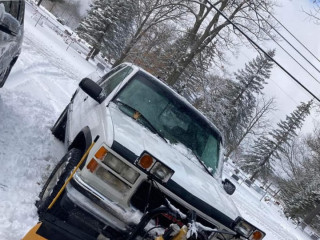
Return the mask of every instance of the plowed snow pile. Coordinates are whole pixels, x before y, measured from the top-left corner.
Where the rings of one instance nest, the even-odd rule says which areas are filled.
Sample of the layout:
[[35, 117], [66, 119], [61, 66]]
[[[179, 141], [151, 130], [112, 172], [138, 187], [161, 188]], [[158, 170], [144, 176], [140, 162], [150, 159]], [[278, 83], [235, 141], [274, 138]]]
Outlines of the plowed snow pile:
[[7, 91], [1, 91], [0, 102], [0, 111], [1, 115], [0, 126], [0, 158], [1, 162], [0, 179], [0, 239], [19, 239], [25, 230], [34, 224], [37, 218], [36, 210], [34, 203], [41, 188], [42, 179], [47, 172], [57, 161], [63, 152], [63, 146], [56, 141], [50, 132], [50, 127], [53, 122], [52, 111], [49, 107], [36, 100], [29, 97], [22, 93], [15, 93]]

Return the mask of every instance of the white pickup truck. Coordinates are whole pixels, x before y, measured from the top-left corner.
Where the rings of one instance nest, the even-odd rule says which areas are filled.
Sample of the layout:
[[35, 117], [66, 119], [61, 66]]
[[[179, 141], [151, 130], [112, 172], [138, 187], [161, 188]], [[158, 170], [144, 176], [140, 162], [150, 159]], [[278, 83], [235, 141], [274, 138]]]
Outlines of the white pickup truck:
[[84, 163], [76, 173], [53, 210], [67, 221], [86, 229], [98, 239], [154, 239], [159, 235], [164, 235], [173, 224], [179, 227], [188, 226], [187, 239], [239, 239], [262, 240], [266, 234], [242, 218], [228, 195], [234, 193], [235, 187], [228, 179], [222, 181], [222, 138], [217, 128], [198, 111], [175, 92], [158, 79], [142, 69], [132, 64], [125, 63], [116, 67], [96, 82], [87, 78], [82, 80], [70, 103], [63, 112], [53, 127], [52, 132], [56, 137], [65, 142], [68, 152], [55, 168], [42, 190], [38, 204], [39, 213], [44, 212], [63, 184], [73, 168], [79, 163], [81, 157], [91, 144], [96, 136], [100, 137], [89, 153]]

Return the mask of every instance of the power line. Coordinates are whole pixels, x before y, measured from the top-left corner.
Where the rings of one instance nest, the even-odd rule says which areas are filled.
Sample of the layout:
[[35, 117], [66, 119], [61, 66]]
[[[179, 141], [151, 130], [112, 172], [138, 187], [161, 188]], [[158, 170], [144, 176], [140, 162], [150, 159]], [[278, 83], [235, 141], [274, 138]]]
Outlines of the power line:
[[[320, 81], [309, 72], [304, 66], [289, 53], [284, 47], [277, 42], [274, 37], [262, 27], [260, 28], [266, 33], [268, 37], [276, 43], [285, 53], [291, 57], [291, 59], [292, 59], [303, 69], [318, 83], [320, 84]], [[242, 10], [243, 13], [248, 17], [250, 16], [245, 12]], [[258, 27], [259, 25], [259, 24], [255, 22], [254, 22]], [[302, 54], [299, 51], [300, 55]], [[265, 19], [262, 20], [266, 21]], [[318, 69], [319, 73], [320, 73], [320, 72]], [[290, 42], [289, 44], [291, 45]]]
[[282, 38], [284, 40], [302, 57], [319, 73], [320, 73], [320, 70], [315, 66], [294, 46], [273, 26], [259, 13], [257, 12], [256, 14], [265, 22]]
[[[273, 82], [277, 88], [287, 96], [295, 105], [299, 105], [299, 103], [285, 90], [275, 81], [271, 78], [269, 80]], [[280, 116], [276, 114], [276, 111], [271, 111], [270, 113], [280, 121], [284, 118], [282, 117], [278, 117]], [[248, 61], [252, 60], [246, 54], [247, 53], [242, 52], [242, 55], [245, 56]], [[311, 117], [313, 121], [317, 121], [314, 117], [313, 118], [311, 114], [310, 117]], [[258, 51], [257, 48], [256, 50]]]
[[[299, 103], [288, 93], [275, 81], [271, 78], [270, 77], [270, 81], [272, 81], [279, 90], [285, 94], [283, 95], [286, 95], [294, 104], [299, 105]], [[280, 116], [276, 114], [275, 111], [271, 111], [271, 114], [274, 116], [280, 121], [284, 118], [282, 117], [278, 117]], [[248, 61], [252, 60], [243, 52], [242, 55], [245, 56]], [[312, 116], [312, 115], [309, 116], [313, 119], [311, 120], [318, 121], [313, 117]], [[258, 51], [257, 48], [256, 50]]]
[[320, 64], [320, 61], [306, 46], [296, 37], [276, 18], [273, 14], [269, 12], [267, 8], [260, 3], [262, 2], [257, 1], [259, 4], [264, 10], [265, 11], [273, 18], [288, 32], [299, 44], [303, 46], [303, 48], [309, 52]]
[[220, 10], [209, 1], [207, 1], [212, 8], [213, 8], [224, 18], [235, 28], [244, 36], [248, 39], [247, 40], [257, 47], [257, 48], [267, 56], [280, 68], [304, 89], [320, 103], [320, 99], [316, 96], [307, 88], [297, 79], [287, 70], [272, 57], [261, 47], [243, 31], [234, 23]]
[[[276, 86], [277, 87], [281, 90], [279, 91], [282, 91], [291, 101], [297, 105], [298, 105], [298, 102], [292, 98], [292, 96], [288, 93], [281, 87], [280, 86], [278, 83], [271, 78], [268, 80], [271, 80]], [[244, 53], [242, 53], [247, 59], [248, 61], [252, 60]]]

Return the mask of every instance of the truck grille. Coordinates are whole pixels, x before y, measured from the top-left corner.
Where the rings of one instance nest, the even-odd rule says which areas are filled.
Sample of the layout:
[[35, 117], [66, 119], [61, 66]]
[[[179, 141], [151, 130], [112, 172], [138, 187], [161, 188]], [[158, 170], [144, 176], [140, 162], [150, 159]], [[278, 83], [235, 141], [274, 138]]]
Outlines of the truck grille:
[[[131, 201], [132, 206], [138, 209], [144, 213], [145, 207], [148, 203], [148, 209], [153, 209], [167, 204], [165, 198], [169, 200], [172, 205], [177, 208], [183, 213], [187, 215], [189, 209], [184, 206], [171, 198], [154, 186], [151, 186], [151, 192], [149, 198], [149, 205], [148, 202], [148, 195], [150, 186], [150, 182], [143, 182], [138, 188], [134, 195], [132, 196]], [[158, 224], [164, 227], [167, 227], [176, 220], [168, 219], [171, 217], [162, 215], [157, 218]], [[207, 227], [216, 228], [215, 226], [206, 220], [198, 216], [197, 215], [196, 221]], [[178, 220], [177, 224], [181, 223], [186, 224], [183, 220]]]

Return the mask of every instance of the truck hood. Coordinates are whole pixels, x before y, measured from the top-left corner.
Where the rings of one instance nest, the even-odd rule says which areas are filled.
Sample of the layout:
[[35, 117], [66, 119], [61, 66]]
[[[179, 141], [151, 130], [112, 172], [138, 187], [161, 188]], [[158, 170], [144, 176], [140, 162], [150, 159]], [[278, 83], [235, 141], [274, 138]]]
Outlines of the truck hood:
[[228, 218], [230, 222], [240, 215], [236, 207], [233, 202], [225, 192], [221, 183], [221, 179], [217, 179], [207, 173], [204, 168], [193, 155], [191, 151], [181, 144], [174, 144], [168, 143], [163, 139], [146, 128], [119, 110], [115, 104], [110, 103], [109, 107], [113, 124], [114, 142], [119, 146], [123, 147], [122, 152], [128, 152], [127, 156], [137, 159], [145, 150], [175, 171], [170, 181], [165, 186], [175, 194], [197, 208], [195, 205], [207, 206], [202, 208], [206, 215], [210, 210], [215, 219], [220, 219], [224, 223], [223, 219]]

